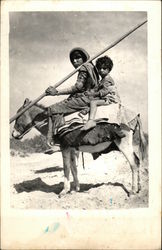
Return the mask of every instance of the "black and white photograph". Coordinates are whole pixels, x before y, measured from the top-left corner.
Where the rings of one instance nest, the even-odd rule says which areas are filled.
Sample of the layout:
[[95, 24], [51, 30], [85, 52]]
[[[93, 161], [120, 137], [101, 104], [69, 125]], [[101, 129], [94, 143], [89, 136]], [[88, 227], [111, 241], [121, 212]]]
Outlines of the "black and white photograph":
[[[90, 214], [94, 212], [119, 213], [143, 209], [149, 209], [151, 184], [150, 157], [150, 128], [149, 121], [153, 120], [149, 115], [149, 109], [153, 109], [150, 104], [149, 89], [150, 69], [149, 58], [149, 16], [147, 10], [138, 8], [133, 10], [128, 8], [107, 9], [73, 9], [67, 8], [47, 10], [21, 9], [8, 11], [8, 109], [9, 117], [8, 121], [9, 169], [9, 208], [13, 211], [19, 210], [23, 213], [34, 211], [58, 213], [65, 213], [68, 221], [72, 213], [78, 211]], [[52, 233], [59, 233], [61, 223], [51, 221], [51, 225], [46, 225], [43, 230], [45, 234]], [[119, 246], [114, 244], [109, 247], [101, 241], [102, 245], [79, 245], [80, 249], [95, 249], [104, 248], [114, 249]], [[65, 248], [65, 244], [56, 243], [58, 248]], [[128, 245], [126, 249], [134, 249], [134, 245]], [[73, 246], [67, 242], [67, 247]]]
[[[148, 117], [147, 113], [148, 107], [147, 86], [147, 12], [82, 12], [76, 11], [74, 12], [18, 12], [10, 13], [9, 57], [10, 61], [10, 113], [14, 115], [22, 111], [31, 103], [31, 107], [14, 119], [10, 142], [11, 164], [11, 206], [16, 208], [57, 209], [115, 209], [148, 207], [149, 184], [149, 166], [147, 150], [148, 146]], [[45, 92], [40, 101], [32, 104], [33, 99]], [[76, 69], [74, 76], [67, 75]], [[97, 57], [92, 61], [90, 60], [93, 56]], [[105, 48], [105, 53], [99, 53]], [[58, 87], [54, 85], [59, 82]]]

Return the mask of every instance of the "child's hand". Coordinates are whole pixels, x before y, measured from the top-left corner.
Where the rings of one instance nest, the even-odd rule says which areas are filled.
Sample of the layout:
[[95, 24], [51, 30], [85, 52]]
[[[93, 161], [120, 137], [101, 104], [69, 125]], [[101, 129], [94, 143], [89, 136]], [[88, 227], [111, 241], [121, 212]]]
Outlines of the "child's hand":
[[108, 95], [109, 98], [108, 99], [110, 103], [118, 103], [118, 101], [114, 96], [110, 95]]
[[80, 114], [85, 115], [89, 112], [89, 107], [85, 109], [80, 111]]
[[93, 98], [98, 97], [100, 96], [99, 93], [100, 92], [92, 91], [87, 91], [86, 90], [85, 95], [89, 97], [95, 97]]
[[51, 86], [50, 86], [45, 90], [47, 91], [45, 91], [47, 95], [51, 95], [54, 96], [58, 94], [58, 91], [56, 90], [57, 89]]

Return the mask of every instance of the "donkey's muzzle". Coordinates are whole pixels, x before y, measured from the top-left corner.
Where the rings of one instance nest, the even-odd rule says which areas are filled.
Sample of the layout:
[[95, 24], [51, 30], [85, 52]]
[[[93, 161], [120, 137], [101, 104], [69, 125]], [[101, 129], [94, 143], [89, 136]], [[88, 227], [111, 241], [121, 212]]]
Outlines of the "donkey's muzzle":
[[12, 132], [12, 137], [15, 139], [20, 140], [22, 137], [21, 133], [14, 129]]

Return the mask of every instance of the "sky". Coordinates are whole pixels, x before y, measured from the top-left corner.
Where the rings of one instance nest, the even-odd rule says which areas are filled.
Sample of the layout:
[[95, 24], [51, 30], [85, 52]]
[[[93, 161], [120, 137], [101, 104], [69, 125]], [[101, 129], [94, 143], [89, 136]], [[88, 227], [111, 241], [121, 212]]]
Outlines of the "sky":
[[[9, 45], [9, 60], [10, 92], [10, 118], [15, 114], [26, 98], [33, 100], [42, 94], [49, 85], [53, 85], [70, 73], [74, 69], [69, 60], [69, 53], [72, 48], [77, 47], [83, 47], [92, 57], [111, 44], [135, 26], [146, 20], [147, 16], [146, 12], [124, 12], [126, 11], [118, 12], [101, 11], [97, 12], [75, 11], [71, 12], [52, 11], [48, 12], [10, 12], [9, 18], [10, 22]], [[148, 98], [147, 67], [147, 24], [145, 24], [110, 50], [104, 53], [112, 58], [114, 65], [111, 74], [117, 85], [118, 89], [123, 105], [137, 113], [141, 114], [144, 129], [147, 133], [148, 127]], [[48, 97], [42, 98], [41, 103], [47, 106], [65, 98], [65, 96], [59, 97]], [[76, 74], [60, 86], [59, 89], [75, 84]]]

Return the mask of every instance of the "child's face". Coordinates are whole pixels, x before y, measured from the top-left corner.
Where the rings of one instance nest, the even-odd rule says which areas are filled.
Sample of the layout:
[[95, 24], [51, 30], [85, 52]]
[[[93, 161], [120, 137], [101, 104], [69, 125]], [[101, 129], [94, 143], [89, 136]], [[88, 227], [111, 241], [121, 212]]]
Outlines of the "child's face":
[[80, 54], [78, 53], [79, 54], [75, 54], [73, 57], [73, 66], [76, 68], [80, 66], [82, 63], [83, 65], [83, 60]]
[[101, 66], [98, 70], [100, 76], [103, 78], [109, 73], [109, 70], [104, 64], [102, 65]]

